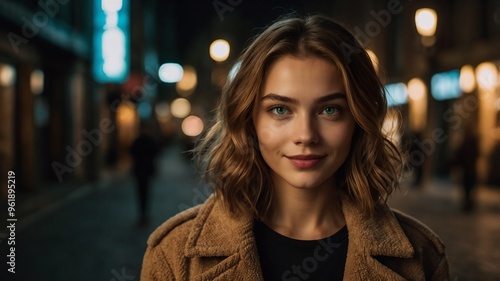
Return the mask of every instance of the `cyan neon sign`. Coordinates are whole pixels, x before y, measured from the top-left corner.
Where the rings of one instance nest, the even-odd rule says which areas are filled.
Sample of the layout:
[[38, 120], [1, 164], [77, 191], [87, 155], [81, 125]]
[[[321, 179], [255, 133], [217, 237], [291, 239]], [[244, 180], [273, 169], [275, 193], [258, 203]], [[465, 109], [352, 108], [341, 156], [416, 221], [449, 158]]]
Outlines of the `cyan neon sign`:
[[125, 81], [129, 74], [130, 49], [129, 44], [129, 0], [94, 0], [94, 21], [93, 44], [93, 72], [95, 80], [102, 83], [120, 83]]
[[460, 72], [457, 68], [456, 70], [447, 71], [447, 72], [438, 73], [432, 76], [431, 81], [431, 92], [433, 97], [437, 100], [455, 99], [461, 96], [460, 79]]
[[396, 84], [391, 84], [385, 85], [387, 101], [387, 103], [389, 107], [401, 105], [408, 103], [408, 97], [407, 88], [405, 84], [403, 83], [394, 83]]

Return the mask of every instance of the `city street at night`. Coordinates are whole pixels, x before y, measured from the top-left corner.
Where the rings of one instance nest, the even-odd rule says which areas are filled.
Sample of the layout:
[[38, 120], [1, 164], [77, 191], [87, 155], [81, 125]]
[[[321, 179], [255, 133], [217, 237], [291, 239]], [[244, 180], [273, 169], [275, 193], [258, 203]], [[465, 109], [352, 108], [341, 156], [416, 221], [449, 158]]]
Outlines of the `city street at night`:
[[[23, 0], [0, 0], [0, 262], [0, 281], [58, 281], [219, 280], [242, 281], [307, 280], [377, 281], [381, 280], [500, 281], [500, 0], [418, 0], [167, 0]], [[205, 202], [215, 191], [218, 197], [204, 205], [191, 229], [173, 219], [172, 229], [155, 241], [145, 257], [148, 238], [161, 225], [176, 214]], [[415, 218], [424, 225], [396, 216], [381, 204], [388, 197], [387, 205]], [[318, 242], [328, 244], [326, 255], [318, 255]], [[336, 194], [332, 186], [349, 195]], [[438, 235], [441, 243], [425, 226]]]

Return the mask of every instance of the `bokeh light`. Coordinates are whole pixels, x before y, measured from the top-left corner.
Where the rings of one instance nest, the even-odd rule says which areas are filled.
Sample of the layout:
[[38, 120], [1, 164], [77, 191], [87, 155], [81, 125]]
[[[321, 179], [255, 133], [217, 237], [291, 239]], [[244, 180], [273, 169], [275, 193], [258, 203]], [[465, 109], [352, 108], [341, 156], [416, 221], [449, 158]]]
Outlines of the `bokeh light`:
[[182, 131], [185, 135], [192, 137], [195, 137], [201, 134], [203, 130], [204, 126], [203, 121], [199, 117], [192, 115], [187, 117], [183, 120], [181, 125]]
[[151, 116], [152, 112], [152, 107], [150, 103], [148, 102], [142, 102], [137, 105], [137, 110], [140, 118], [143, 119], [147, 119]]
[[427, 92], [425, 83], [420, 79], [418, 78], [414, 78], [409, 81], [407, 86], [408, 90], [408, 95], [411, 100], [418, 101], [423, 99]]
[[498, 71], [496, 65], [490, 62], [484, 62], [477, 66], [476, 71], [476, 79], [478, 87], [479, 87], [486, 90], [493, 90], [495, 87], [497, 83], [498, 75]]
[[43, 71], [39, 70], [36, 70], [32, 72], [30, 78], [30, 84], [31, 90], [33, 94], [38, 95], [42, 93], [44, 88], [44, 75]]
[[417, 9], [415, 16], [415, 20], [416, 26], [418, 33], [422, 36], [434, 36], [435, 32], [436, 32], [437, 22], [437, 16], [436, 12], [432, 9], [427, 8]]
[[176, 84], [176, 89], [178, 93], [182, 96], [187, 96], [191, 94], [194, 91], [197, 84], [197, 74], [195, 68], [192, 66], [186, 65], [183, 69], [184, 73], [181, 80]]
[[171, 104], [170, 111], [173, 116], [179, 118], [184, 118], [189, 115], [189, 114], [191, 110], [191, 106], [190, 102], [186, 99], [182, 98], [178, 98], [171, 102]]
[[470, 65], [465, 65], [461, 68], [460, 73], [460, 77], [459, 81], [461, 90], [466, 93], [469, 93], [473, 91], [475, 87], [475, 81], [474, 70], [472, 66]]
[[180, 81], [182, 79], [183, 75], [183, 70], [182, 66], [176, 63], [165, 63], [160, 66], [158, 73], [160, 80], [166, 83], [176, 83]]
[[123, 1], [121, 0], [102, 0], [101, 6], [102, 10], [109, 13], [112, 12], [116, 12], [122, 9], [123, 5]]
[[221, 39], [218, 39], [213, 42], [210, 46], [210, 55], [212, 59], [218, 62], [220, 62], [224, 61], [229, 57], [230, 51], [230, 47], [229, 43], [225, 40]]
[[134, 105], [132, 103], [128, 102], [124, 102], [119, 105], [119, 106], [117, 110], [117, 122], [124, 126], [131, 126], [134, 124], [136, 117], [136, 109]]
[[15, 80], [15, 75], [16, 73], [14, 67], [10, 66], [12, 65], [4, 64], [0, 64], [0, 86], [4, 86], [8, 87], [13, 85]]

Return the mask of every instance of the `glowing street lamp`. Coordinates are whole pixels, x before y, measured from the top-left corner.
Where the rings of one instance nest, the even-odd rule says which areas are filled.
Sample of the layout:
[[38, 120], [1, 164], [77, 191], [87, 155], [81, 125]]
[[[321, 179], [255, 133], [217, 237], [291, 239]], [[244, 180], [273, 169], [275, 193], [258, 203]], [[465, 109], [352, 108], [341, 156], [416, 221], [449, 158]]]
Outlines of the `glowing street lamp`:
[[437, 20], [438, 18], [435, 10], [428, 8], [423, 8], [417, 10], [415, 14], [415, 22], [418, 33], [422, 36], [422, 44], [427, 47], [432, 46], [435, 42], [435, 36], [437, 24]]
[[498, 74], [498, 70], [495, 64], [491, 62], [483, 62], [476, 67], [476, 79], [478, 87], [485, 90], [494, 90], [497, 84]]
[[409, 124], [410, 128], [414, 131], [422, 131], [426, 129], [427, 123], [427, 110], [428, 106], [427, 93], [427, 88], [424, 82], [419, 78], [413, 78], [407, 84], [409, 100]]
[[213, 60], [218, 62], [222, 62], [226, 60], [229, 56], [230, 51], [230, 47], [229, 43], [225, 40], [221, 39], [218, 39], [213, 42], [210, 46], [210, 55]]
[[470, 65], [464, 65], [460, 70], [460, 75], [459, 82], [461, 90], [465, 93], [471, 93], [475, 88], [476, 81], [475, 80], [474, 70], [472, 66]]
[[408, 90], [408, 95], [411, 100], [416, 101], [420, 101], [426, 97], [427, 91], [425, 83], [419, 78], [414, 78], [409, 81], [407, 86]]

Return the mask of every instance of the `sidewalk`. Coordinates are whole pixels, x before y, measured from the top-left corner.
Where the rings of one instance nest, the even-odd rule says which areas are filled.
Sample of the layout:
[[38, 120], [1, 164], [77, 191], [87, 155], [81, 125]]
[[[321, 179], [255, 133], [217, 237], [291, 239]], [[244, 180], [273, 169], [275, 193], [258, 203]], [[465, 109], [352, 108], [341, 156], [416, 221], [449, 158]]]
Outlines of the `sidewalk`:
[[427, 225], [438, 234], [446, 246], [452, 281], [481, 280], [500, 280], [500, 189], [486, 186], [478, 186], [476, 190], [477, 209], [471, 213], [462, 213], [461, 208], [461, 188], [450, 181], [435, 180], [419, 189], [403, 186], [401, 191], [395, 193], [389, 201], [391, 206], [417, 218]]
[[[39, 209], [34, 213], [19, 218], [18, 223], [21, 227], [16, 227], [16, 274], [12, 275], [3, 268], [0, 274], [0, 280], [48, 280], [52, 281], [65, 280], [139, 280], [140, 272], [147, 239], [151, 232], [164, 221], [181, 210], [198, 202], [202, 191], [200, 181], [192, 167], [180, 155], [178, 147], [172, 147], [163, 151], [159, 160], [158, 175], [153, 181], [151, 199], [151, 221], [149, 225], [142, 227], [137, 226], [138, 212], [134, 178], [127, 172], [107, 180], [86, 185], [66, 195], [55, 203]], [[7, 248], [4, 242], [0, 246], [3, 264], [5, 264]]]

